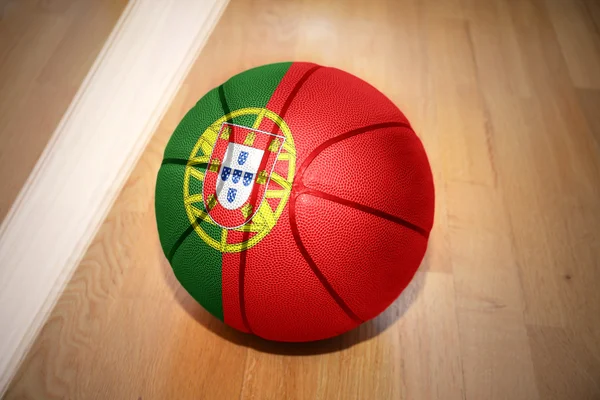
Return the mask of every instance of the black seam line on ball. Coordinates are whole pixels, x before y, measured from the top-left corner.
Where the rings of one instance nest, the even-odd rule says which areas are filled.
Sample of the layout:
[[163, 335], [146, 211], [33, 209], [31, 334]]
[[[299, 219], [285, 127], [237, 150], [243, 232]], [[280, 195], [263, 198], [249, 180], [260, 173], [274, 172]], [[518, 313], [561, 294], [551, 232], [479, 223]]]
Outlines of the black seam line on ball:
[[191, 224], [189, 226], [180, 236], [173, 246], [168, 255], [167, 258], [170, 263], [172, 263], [172, 260], [179, 247], [180, 247], [188, 236], [192, 233], [202, 220], [201, 217], [197, 217], [195, 221]]
[[[293, 101], [296, 97], [301, 88], [311, 76], [313, 74], [324, 66], [315, 65], [304, 73], [304, 74], [298, 81], [295, 85], [292, 90], [289, 94], [288, 97], [282, 107], [279, 115], [283, 120], [287, 113], [287, 112]], [[275, 124], [277, 127], [279, 125]]]
[[[195, 221], [185, 230], [175, 243], [168, 255], [167, 259], [171, 262], [176, 252], [183, 242], [194, 230], [199, 224], [202, 220], [201, 217], [197, 217]], [[206, 168], [208, 164], [207, 163], [193, 164], [188, 164], [188, 160], [171, 158], [169, 159], [164, 159], [161, 165], [169, 164], [182, 165], [187, 166], [198, 167], [202, 169]]]
[[[251, 333], [253, 333], [251, 326], [250, 326], [246, 311], [245, 296], [245, 280], [247, 265], [247, 249], [241, 252], [240, 257], [238, 279], [238, 292], [242, 322], [245, 328]], [[315, 65], [307, 71], [304, 74], [296, 83], [279, 112], [279, 116], [283, 119], [289, 108], [292, 101], [296, 96], [300, 89], [312, 74], [317, 70], [322, 67], [318, 65]], [[243, 233], [243, 242], [247, 242], [250, 232], [247, 231]], [[279, 124], [275, 124], [271, 133], [276, 133], [279, 128]], [[253, 203], [252, 199], [249, 203]]]
[[164, 165], [174, 165], [172, 164], [179, 165], [195, 167], [202, 169], [207, 167], [209, 163], [196, 163], [198, 164], [192, 163], [186, 159], [171, 158], [167, 158], [162, 161], [161, 166]]
[[219, 86], [218, 90], [219, 98], [224, 115], [225, 116], [229, 115], [231, 111], [229, 106], [227, 102], [224, 90], [224, 84], [223, 84]]

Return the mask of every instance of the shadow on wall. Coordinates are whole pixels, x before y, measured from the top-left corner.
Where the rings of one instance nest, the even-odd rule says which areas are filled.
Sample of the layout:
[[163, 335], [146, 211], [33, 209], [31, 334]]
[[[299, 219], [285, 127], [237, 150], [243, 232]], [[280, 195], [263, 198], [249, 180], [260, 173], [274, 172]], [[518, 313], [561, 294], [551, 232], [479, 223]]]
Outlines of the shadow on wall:
[[191, 297], [176, 279], [168, 262], [163, 255], [161, 265], [165, 278], [177, 301], [197, 322], [224, 339], [236, 344], [249, 347], [261, 352], [284, 355], [310, 355], [330, 353], [346, 349], [375, 337], [386, 330], [402, 317], [419, 295], [425, 283], [426, 272], [429, 266], [427, 262], [423, 263], [411, 282], [395, 302], [376, 318], [366, 322], [354, 329], [339, 336], [314, 342], [294, 343], [269, 341], [256, 336], [244, 333], [232, 328], [213, 316]]

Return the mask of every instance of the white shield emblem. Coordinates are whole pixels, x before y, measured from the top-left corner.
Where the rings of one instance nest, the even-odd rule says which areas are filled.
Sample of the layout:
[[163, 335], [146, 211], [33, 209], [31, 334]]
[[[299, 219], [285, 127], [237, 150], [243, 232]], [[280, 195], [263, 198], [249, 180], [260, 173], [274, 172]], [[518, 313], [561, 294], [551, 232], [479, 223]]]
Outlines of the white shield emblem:
[[208, 214], [216, 224], [228, 229], [234, 229], [241, 226], [250, 220], [260, 207], [270, 181], [270, 177], [285, 139], [283, 136], [261, 131], [251, 128], [224, 122], [214, 145], [203, 182], [203, 198]]
[[249, 198], [252, 191], [256, 175], [258, 171], [264, 152], [263, 150], [236, 143], [229, 143], [219, 173], [219, 177], [216, 184], [216, 191], [219, 202], [225, 209], [232, 210], [240, 208]]

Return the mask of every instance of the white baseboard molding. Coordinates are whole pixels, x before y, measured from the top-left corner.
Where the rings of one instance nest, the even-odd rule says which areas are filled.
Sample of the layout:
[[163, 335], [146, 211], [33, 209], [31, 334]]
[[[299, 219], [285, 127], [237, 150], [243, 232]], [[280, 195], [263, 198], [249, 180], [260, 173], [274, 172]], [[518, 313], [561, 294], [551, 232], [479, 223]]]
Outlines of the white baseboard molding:
[[124, 183], [227, 4], [228, 0], [131, 0], [57, 128], [0, 229], [0, 393], [1, 397], [52, 308], [92, 240]]

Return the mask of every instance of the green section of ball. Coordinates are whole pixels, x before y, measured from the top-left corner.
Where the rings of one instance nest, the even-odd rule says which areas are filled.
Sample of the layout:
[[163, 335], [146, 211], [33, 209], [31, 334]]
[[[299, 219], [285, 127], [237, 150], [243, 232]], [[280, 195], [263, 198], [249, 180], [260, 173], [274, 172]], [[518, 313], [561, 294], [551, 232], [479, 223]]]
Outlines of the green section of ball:
[[[190, 176], [189, 169], [193, 168], [202, 175], [207, 165], [198, 165], [191, 167], [185, 167], [200, 137], [210, 125], [220, 118], [232, 111], [245, 108], [264, 108], [292, 63], [279, 63], [254, 68], [234, 76], [222, 85], [208, 92], [184, 117], [174, 132], [165, 149], [163, 163], [158, 174], [155, 195], [155, 209], [159, 236], [163, 252], [171, 264], [175, 275], [185, 289], [206, 309], [219, 319], [223, 320], [221, 269], [222, 269], [222, 253], [205, 243], [196, 230], [196, 226], [217, 241], [221, 239], [222, 230], [206, 217], [204, 205], [201, 198], [203, 182], [196, 177]], [[228, 122], [246, 126], [253, 126], [256, 115], [243, 115]], [[194, 207], [199, 216], [191, 219], [186, 211], [186, 203]], [[186, 168], [188, 168], [187, 193], [183, 190], [186, 178]], [[211, 155], [201, 149], [199, 155]]]
[[181, 236], [190, 226], [190, 221], [185, 211], [184, 202], [183, 184], [184, 180], [185, 166], [176, 164], [163, 164], [159, 170], [155, 192], [155, 210], [159, 237], [163, 251], [166, 257], [170, 259], [170, 253], [174, 248], [177, 241]]
[[[292, 63], [278, 63], [250, 69], [231, 78], [221, 86], [212, 90], [199, 100], [195, 106], [187, 113], [174, 132], [166, 148], [164, 155], [165, 159], [174, 158], [187, 160], [200, 135], [213, 123], [218, 119], [229, 112], [244, 108], [259, 107], [265, 107], [283, 77]], [[250, 126], [254, 123], [255, 116], [243, 116], [230, 121], [239, 125]]]
[[[181, 244], [170, 260], [176, 277], [195, 300], [199, 302], [204, 308], [216, 317], [223, 320], [221, 273], [222, 263], [222, 253], [206, 245], [196, 233], [192, 232]], [[201, 225], [203, 230], [213, 237], [220, 238], [221, 229], [202, 220]]]

